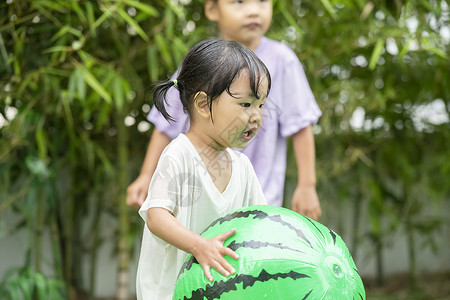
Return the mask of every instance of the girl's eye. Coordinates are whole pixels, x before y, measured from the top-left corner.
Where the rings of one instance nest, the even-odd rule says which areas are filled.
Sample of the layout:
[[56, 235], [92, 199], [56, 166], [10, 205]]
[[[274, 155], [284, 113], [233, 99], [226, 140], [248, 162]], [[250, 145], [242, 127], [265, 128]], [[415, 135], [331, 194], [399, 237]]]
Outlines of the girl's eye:
[[250, 107], [250, 103], [241, 103], [240, 105], [245, 108]]
[[264, 104], [261, 104], [260, 103], [259, 108], [263, 108]]

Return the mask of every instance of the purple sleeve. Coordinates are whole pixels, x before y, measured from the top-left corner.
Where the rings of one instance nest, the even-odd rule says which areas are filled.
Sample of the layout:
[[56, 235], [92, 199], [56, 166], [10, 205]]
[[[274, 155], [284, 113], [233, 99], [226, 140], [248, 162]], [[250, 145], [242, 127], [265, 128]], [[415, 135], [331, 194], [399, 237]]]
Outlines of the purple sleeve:
[[283, 71], [282, 78], [279, 82], [282, 86], [282, 92], [283, 96], [281, 97], [282, 105], [281, 107], [282, 111], [280, 118], [280, 132], [282, 136], [287, 137], [312, 124], [316, 123], [321, 115], [321, 111], [316, 102], [308, 82], [302, 66], [299, 60], [296, 58], [289, 61]]
[[186, 133], [189, 128], [189, 124], [190, 124], [188, 115], [184, 112], [183, 107], [181, 103], [179, 93], [176, 88], [173, 87], [168, 90], [166, 101], [166, 109], [169, 114], [175, 121], [167, 121], [157, 109], [153, 106], [147, 118], [150, 122], [154, 124], [157, 129], [168, 136], [172, 139], [176, 138], [180, 133]]

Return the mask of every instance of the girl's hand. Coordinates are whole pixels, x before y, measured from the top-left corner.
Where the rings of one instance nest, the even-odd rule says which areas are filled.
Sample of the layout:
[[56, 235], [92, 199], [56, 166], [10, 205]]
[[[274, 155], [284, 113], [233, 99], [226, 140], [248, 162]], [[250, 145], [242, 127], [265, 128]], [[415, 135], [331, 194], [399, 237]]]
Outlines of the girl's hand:
[[151, 176], [144, 175], [140, 174], [133, 183], [131, 183], [127, 189], [127, 191], [126, 204], [136, 209], [137, 211], [141, 207], [145, 200], [147, 196], [149, 185], [151, 178]]
[[211, 266], [218, 271], [218, 272], [227, 277], [232, 274], [236, 274], [234, 268], [225, 260], [224, 256], [227, 255], [235, 259], [239, 258], [238, 254], [233, 251], [229, 248], [223, 246], [224, 241], [236, 233], [236, 229], [232, 229], [213, 238], [209, 239], [203, 238], [199, 244], [195, 247], [192, 253], [197, 260], [201, 265], [205, 274], [209, 281], [213, 280], [210, 270]]
[[294, 192], [292, 199], [292, 210], [293, 210], [310, 218], [317, 221], [321, 214], [321, 209], [319, 200], [316, 191], [315, 186], [311, 186], [307, 187], [298, 186]]

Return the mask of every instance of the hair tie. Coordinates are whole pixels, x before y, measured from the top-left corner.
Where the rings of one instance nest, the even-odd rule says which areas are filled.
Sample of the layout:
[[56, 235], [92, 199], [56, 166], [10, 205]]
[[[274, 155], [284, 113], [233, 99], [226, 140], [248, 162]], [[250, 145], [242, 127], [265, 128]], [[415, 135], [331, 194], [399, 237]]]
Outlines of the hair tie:
[[174, 80], [173, 81], [174, 86], [177, 86], [177, 80], [176, 79]]

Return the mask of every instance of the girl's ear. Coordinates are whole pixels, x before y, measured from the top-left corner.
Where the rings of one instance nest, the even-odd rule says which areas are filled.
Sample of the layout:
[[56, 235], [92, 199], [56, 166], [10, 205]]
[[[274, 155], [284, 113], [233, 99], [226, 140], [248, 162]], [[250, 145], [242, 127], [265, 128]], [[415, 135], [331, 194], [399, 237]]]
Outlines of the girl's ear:
[[199, 115], [199, 117], [209, 119], [210, 117], [210, 109], [209, 107], [207, 94], [205, 92], [201, 91], [202, 92], [197, 92], [194, 97], [194, 109]]
[[204, 8], [205, 10], [205, 14], [208, 19], [213, 22], [217, 22], [218, 20], [218, 16], [217, 1], [211, 0], [205, 0]]

